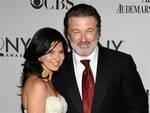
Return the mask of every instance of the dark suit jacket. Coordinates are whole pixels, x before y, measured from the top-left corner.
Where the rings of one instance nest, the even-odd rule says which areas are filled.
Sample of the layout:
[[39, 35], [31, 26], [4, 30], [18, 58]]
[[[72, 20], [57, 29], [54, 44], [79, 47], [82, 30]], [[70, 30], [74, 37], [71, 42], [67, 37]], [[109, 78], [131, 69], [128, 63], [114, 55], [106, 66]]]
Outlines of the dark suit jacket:
[[[91, 113], [148, 113], [148, 100], [142, 82], [138, 73], [134, 62], [131, 56], [117, 51], [112, 50], [99, 46], [98, 64], [97, 71], [95, 87], [94, 98], [93, 102], [92, 111]], [[83, 113], [82, 102], [82, 100], [79, 93], [76, 81], [73, 63], [72, 59], [72, 55], [70, 52], [69, 54], [66, 58], [63, 65], [60, 69], [59, 73], [56, 74], [58, 75], [53, 76], [54, 78], [54, 84], [55, 86], [58, 90], [65, 98], [68, 104], [68, 109], [67, 113]]]

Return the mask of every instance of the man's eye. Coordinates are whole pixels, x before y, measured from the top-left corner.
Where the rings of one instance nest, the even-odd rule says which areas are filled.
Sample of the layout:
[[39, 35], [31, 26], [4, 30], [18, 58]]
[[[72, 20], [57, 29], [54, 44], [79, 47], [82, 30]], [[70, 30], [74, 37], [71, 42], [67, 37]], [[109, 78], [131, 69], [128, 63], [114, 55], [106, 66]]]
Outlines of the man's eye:
[[86, 31], [89, 33], [94, 32], [92, 30], [88, 30], [90, 31]]
[[91, 29], [86, 32], [93, 32], [95, 30]]
[[73, 31], [73, 33], [81, 33], [78, 31]]

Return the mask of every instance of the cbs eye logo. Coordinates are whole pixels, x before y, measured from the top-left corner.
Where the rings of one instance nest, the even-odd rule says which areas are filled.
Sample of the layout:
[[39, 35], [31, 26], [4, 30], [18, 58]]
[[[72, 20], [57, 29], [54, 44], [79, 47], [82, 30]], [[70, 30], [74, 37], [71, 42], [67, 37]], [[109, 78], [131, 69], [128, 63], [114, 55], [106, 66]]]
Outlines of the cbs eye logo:
[[73, 6], [74, 6], [74, 3], [72, 1], [68, 0], [30, 0], [30, 3], [32, 7], [36, 9], [41, 9], [39, 8], [45, 7], [47, 9], [56, 9], [57, 10], [68, 9]]
[[45, 0], [30, 0], [30, 2], [33, 8], [38, 9], [42, 7]]

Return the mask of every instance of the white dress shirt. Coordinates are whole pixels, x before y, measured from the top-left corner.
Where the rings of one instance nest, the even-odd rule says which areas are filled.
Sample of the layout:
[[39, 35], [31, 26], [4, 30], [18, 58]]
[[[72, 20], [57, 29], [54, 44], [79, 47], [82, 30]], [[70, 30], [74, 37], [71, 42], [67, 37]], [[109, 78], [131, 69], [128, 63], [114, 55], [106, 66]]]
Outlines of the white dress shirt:
[[93, 52], [87, 57], [85, 58], [86, 57], [83, 58], [77, 54], [73, 51], [73, 58], [74, 68], [75, 72], [76, 80], [78, 87], [81, 98], [82, 98], [82, 74], [85, 67], [80, 61], [81, 60], [85, 59], [89, 59], [90, 61], [90, 67], [91, 67], [94, 79], [94, 83], [96, 79], [97, 66], [98, 56], [98, 48], [99, 50], [98, 45]]

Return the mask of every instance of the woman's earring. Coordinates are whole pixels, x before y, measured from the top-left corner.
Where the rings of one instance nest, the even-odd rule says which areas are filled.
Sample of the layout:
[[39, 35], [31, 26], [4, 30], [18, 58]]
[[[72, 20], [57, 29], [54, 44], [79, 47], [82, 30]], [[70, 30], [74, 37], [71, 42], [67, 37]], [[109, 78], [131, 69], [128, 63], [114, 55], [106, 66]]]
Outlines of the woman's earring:
[[39, 58], [38, 59], [41, 63], [41, 58]]

